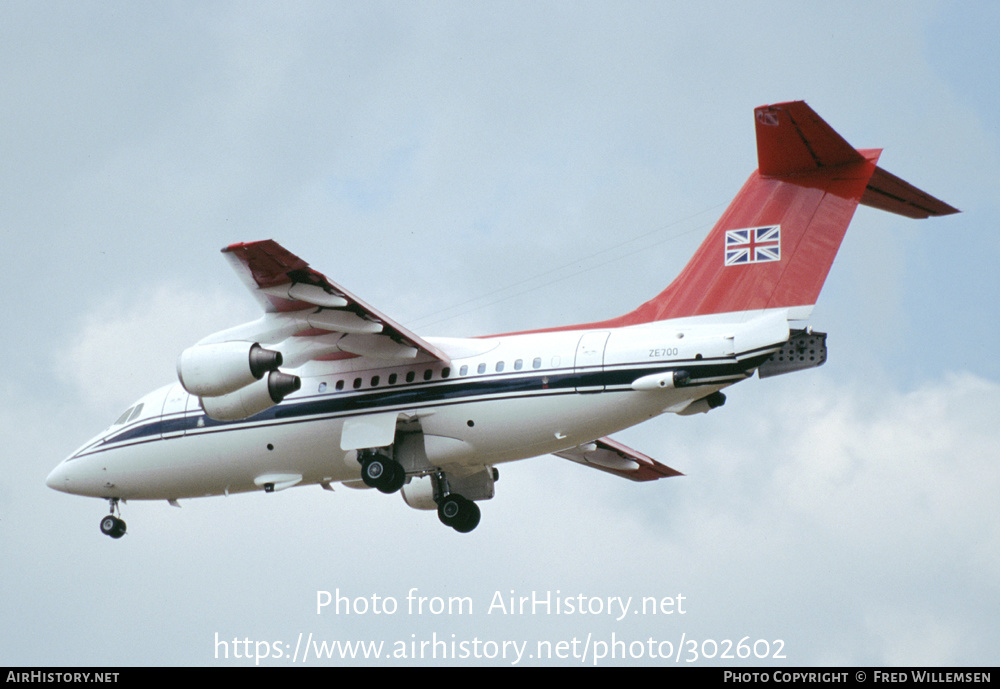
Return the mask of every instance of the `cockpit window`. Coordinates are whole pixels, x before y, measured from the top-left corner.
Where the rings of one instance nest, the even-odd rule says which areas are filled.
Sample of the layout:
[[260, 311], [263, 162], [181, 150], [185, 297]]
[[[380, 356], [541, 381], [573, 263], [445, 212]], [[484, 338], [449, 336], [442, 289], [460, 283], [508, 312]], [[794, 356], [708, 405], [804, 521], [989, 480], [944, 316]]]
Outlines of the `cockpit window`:
[[120, 416], [111, 426], [123, 425], [138, 418], [142, 411], [144, 403], [140, 403], [129, 408], [124, 412]]
[[135, 407], [130, 407], [112, 424], [113, 426], [118, 425], [124, 424], [128, 419], [132, 412], [134, 411]]
[[135, 420], [141, 414], [144, 404], [140, 403], [134, 407], [134, 411], [130, 414], [128, 418], [128, 422]]

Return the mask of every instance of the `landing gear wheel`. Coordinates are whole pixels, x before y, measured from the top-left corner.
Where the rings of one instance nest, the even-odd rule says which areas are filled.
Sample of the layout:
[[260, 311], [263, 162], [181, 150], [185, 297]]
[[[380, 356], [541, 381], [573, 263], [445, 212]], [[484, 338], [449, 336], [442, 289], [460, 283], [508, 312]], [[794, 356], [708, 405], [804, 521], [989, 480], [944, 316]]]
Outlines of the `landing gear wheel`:
[[472, 501], [458, 494], [451, 494], [441, 499], [438, 508], [439, 520], [444, 524], [453, 528], [460, 533], [466, 533], [475, 529], [480, 520], [481, 512], [477, 505]]
[[463, 498], [455, 493], [442, 499], [438, 506], [438, 512], [439, 520], [445, 525], [450, 527], [453, 526], [461, 513]]
[[122, 520], [112, 515], [108, 515], [101, 520], [100, 527], [101, 532], [115, 539], [121, 538], [126, 532], [126, 523]]
[[402, 466], [397, 462], [380, 455], [374, 455], [363, 460], [361, 473], [363, 482], [367, 485], [387, 494], [395, 493], [402, 488], [406, 480], [406, 473]]
[[363, 482], [370, 487], [377, 487], [382, 480], [387, 468], [387, 462], [383, 457], [377, 455], [363, 460], [361, 474]]
[[387, 494], [391, 494], [399, 491], [405, 483], [406, 479], [406, 472], [398, 462], [392, 461], [387, 463], [387, 470], [383, 475], [382, 481], [375, 487], [381, 492]]
[[468, 501], [468, 510], [461, 522], [452, 526], [458, 533], [468, 533], [475, 529], [479, 524], [481, 517], [481, 512], [479, 507], [472, 501]]

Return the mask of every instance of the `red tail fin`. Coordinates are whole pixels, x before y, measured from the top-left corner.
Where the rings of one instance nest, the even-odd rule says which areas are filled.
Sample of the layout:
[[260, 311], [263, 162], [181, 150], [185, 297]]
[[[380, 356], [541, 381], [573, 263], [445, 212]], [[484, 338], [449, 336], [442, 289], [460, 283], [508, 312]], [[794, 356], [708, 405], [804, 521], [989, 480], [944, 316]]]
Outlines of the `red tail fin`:
[[755, 311], [771, 308], [788, 308], [792, 318], [805, 318], [812, 310], [858, 202], [914, 218], [948, 214], [958, 211], [875, 166], [881, 150], [855, 150], [802, 101], [756, 108], [755, 113], [759, 169], [753, 173], [683, 271], [661, 294], [630, 313], [600, 326], [627, 325], [686, 316]]

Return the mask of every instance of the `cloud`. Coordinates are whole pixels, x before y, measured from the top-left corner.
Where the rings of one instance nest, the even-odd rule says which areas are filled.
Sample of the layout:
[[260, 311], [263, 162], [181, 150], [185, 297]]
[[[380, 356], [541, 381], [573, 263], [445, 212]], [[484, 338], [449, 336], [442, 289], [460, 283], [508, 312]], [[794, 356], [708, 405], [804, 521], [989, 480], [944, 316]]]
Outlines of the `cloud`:
[[[766, 603], [766, 615], [798, 640], [796, 659], [805, 663], [821, 662], [829, 642], [835, 639], [851, 664], [912, 662], [952, 664], [974, 663], [996, 638], [978, 603], [1000, 596], [1000, 524], [994, 499], [1000, 484], [996, 455], [1000, 442], [1000, 385], [967, 373], [948, 375], [907, 392], [865, 385], [858, 381], [835, 382], [813, 373], [776, 381], [774, 391], [735, 390], [704, 436], [683, 429], [671, 445], [685, 448], [680, 468], [689, 473], [679, 506], [670, 510], [666, 549], [686, 553], [688, 576], [711, 583], [699, 589], [719, 606], [740, 603], [726, 592], [743, 591]], [[923, 648], [942, 635], [954, 640], [928, 656]], [[656, 421], [677, 430], [683, 420]], [[752, 405], [737, 400], [757, 392]]]
[[175, 362], [181, 351], [209, 334], [255, 318], [255, 305], [249, 294], [243, 299], [234, 298], [233, 293], [215, 289], [203, 291], [165, 283], [141, 288], [128, 294], [120, 292], [93, 305], [82, 317], [78, 332], [72, 335], [55, 355], [57, 373], [75, 386], [82, 400], [90, 407], [99, 407], [109, 414], [158, 387], [176, 381]]

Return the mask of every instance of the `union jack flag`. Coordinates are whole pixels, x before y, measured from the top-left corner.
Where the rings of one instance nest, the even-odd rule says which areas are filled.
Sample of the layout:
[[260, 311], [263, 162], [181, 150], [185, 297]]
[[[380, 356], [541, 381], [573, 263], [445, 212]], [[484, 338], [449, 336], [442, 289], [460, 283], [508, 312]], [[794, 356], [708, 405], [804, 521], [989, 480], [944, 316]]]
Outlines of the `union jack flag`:
[[732, 266], [763, 262], [780, 261], [780, 225], [725, 231], [725, 266]]

